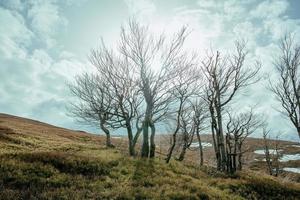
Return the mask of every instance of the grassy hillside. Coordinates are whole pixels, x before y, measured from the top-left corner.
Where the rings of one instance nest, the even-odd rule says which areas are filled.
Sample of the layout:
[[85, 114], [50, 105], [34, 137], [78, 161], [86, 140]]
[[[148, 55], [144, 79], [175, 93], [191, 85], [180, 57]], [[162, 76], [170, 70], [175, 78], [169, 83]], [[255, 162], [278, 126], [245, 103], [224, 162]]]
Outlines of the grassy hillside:
[[295, 183], [283, 182], [262, 174], [248, 171], [238, 174], [234, 177], [229, 177], [210, 168], [197, 168], [174, 161], [167, 165], [160, 159], [147, 160], [130, 158], [124, 153], [117, 149], [104, 149], [104, 138], [86, 133], [64, 129], [35, 121], [1, 114], [0, 119], [0, 199], [300, 199], [300, 185]]

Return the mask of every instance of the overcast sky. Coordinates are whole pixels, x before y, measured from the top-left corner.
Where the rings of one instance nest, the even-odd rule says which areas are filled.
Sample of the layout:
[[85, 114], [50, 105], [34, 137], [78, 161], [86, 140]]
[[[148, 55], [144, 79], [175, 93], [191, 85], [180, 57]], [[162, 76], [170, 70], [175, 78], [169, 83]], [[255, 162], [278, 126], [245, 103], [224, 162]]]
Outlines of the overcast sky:
[[[271, 78], [275, 74], [271, 59], [278, 54], [278, 41], [285, 32], [293, 31], [300, 39], [300, 1], [294, 0], [243, 0], [216, 1], [202, 0], [165, 0], [161, 1], [141, 0], [65, 0], [0, 0], [0, 112], [32, 118], [52, 124], [69, 128], [91, 130], [78, 124], [66, 114], [66, 104], [71, 99], [66, 84], [77, 74], [90, 69], [87, 59], [90, 49], [98, 46], [101, 36], [111, 47], [117, 41], [121, 25], [134, 15], [141, 23], [149, 24], [151, 30], [155, 32], [163, 31], [168, 34], [172, 34], [183, 25], [188, 25], [191, 31], [186, 46], [201, 53], [209, 47], [225, 52], [231, 50], [235, 39], [242, 38], [248, 41], [249, 57], [261, 60], [263, 65], [262, 75], [270, 74]], [[298, 139], [297, 133], [290, 123], [273, 109], [279, 106], [266, 88], [266, 82], [262, 81], [249, 89], [236, 100], [236, 107], [258, 104], [260, 112], [266, 113], [273, 131], [282, 133], [282, 137], [289, 139]], [[251, 65], [251, 58], [247, 64]]]

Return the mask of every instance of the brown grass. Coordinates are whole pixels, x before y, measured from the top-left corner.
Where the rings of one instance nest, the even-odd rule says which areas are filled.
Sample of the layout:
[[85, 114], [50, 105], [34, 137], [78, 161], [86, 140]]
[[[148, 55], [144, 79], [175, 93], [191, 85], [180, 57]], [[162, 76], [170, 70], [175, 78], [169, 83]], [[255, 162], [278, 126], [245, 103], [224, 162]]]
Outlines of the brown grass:
[[[196, 168], [192, 162], [182, 163], [173, 161], [168, 165], [160, 158], [148, 160], [127, 157], [126, 153], [126, 139], [113, 139], [114, 143], [122, 147], [118, 149], [107, 149], [103, 146], [105, 142], [103, 137], [82, 132], [69, 130], [22, 118], [0, 114], [0, 199], [300, 199], [300, 184], [293, 183], [288, 179], [276, 179], [260, 172], [254, 173], [248, 170], [234, 176], [229, 176], [218, 172], [211, 167]], [[188, 152], [194, 157], [193, 152]], [[158, 149], [158, 153], [164, 153]]]

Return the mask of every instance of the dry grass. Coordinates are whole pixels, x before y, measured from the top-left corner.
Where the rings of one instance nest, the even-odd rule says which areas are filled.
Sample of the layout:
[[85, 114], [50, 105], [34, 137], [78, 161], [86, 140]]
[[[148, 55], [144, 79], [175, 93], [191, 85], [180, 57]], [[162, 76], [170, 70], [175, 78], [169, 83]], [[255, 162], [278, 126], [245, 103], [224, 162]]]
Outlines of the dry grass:
[[[4, 115], [0, 115], [0, 199], [300, 199], [300, 184], [290, 183], [288, 179], [283, 183], [269, 176], [246, 171], [233, 177], [220, 173], [209, 167], [198, 168], [190, 165], [173, 161], [167, 166], [161, 159], [146, 160], [131, 158], [117, 149], [107, 149], [103, 147], [104, 141], [103, 137], [77, 131], [73, 131], [26, 119]], [[115, 143], [119, 144], [125, 141], [115, 139]]]

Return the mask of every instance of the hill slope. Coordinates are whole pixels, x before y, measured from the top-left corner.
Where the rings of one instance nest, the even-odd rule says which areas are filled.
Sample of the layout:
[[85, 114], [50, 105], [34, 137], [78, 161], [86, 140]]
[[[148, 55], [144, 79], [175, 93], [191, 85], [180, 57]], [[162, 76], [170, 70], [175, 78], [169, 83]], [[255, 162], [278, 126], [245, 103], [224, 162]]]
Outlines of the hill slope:
[[208, 167], [200, 169], [173, 161], [168, 166], [160, 159], [147, 160], [130, 158], [117, 149], [106, 149], [103, 145], [105, 141], [103, 137], [77, 131], [73, 131], [53, 126], [40, 122], [8, 115], [0, 114], [0, 199], [300, 199], [300, 188], [299, 184], [287, 182], [283, 183], [271, 177], [264, 175], [247, 171], [232, 177], [221, 174]]

